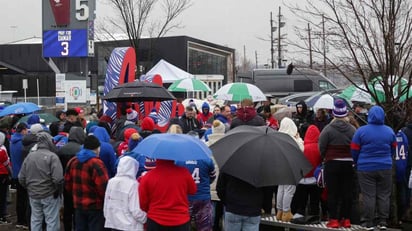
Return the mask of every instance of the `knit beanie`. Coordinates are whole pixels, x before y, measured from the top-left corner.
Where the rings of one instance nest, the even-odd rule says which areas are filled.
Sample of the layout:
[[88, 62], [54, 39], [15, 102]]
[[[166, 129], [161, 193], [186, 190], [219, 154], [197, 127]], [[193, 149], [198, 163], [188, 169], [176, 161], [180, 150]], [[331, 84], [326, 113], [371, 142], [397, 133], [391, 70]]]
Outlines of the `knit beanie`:
[[148, 117], [146, 117], [142, 120], [141, 125], [141, 129], [144, 130], [153, 131], [155, 127], [155, 124], [152, 118]]
[[346, 117], [348, 113], [347, 110], [347, 108], [345, 102], [341, 99], [337, 99], [336, 101], [335, 99], [333, 113], [334, 116], [339, 118]]
[[124, 138], [124, 140], [128, 142], [130, 138], [132, 135], [132, 134], [137, 133], [137, 130], [133, 128], [128, 128], [123, 132]]
[[127, 115], [126, 114], [126, 119], [129, 121], [136, 122], [138, 119], [138, 113], [134, 110], [130, 108], [129, 107], [126, 111]]
[[31, 132], [29, 133], [35, 134], [44, 130], [42, 125], [40, 123], [36, 123], [36, 124], [31, 125], [29, 131]]
[[140, 141], [141, 138], [139, 134], [137, 133], [133, 133], [129, 139], [128, 146], [128, 150], [131, 151], [137, 146]]
[[157, 124], [159, 119], [157, 112], [155, 108], [153, 108], [148, 116], [153, 119], [154, 123]]
[[222, 122], [218, 120], [214, 120], [213, 122], [212, 129], [212, 133], [215, 134], [219, 134], [217, 133], [224, 134], [225, 132], [225, 126]]
[[39, 115], [35, 114], [32, 114], [27, 120], [27, 124], [31, 125], [33, 124], [40, 123], [40, 119]]
[[88, 136], [87, 136], [84, 142], [84, 146], [83, 146], [85, 149], [94, 150], [99, 147], [100, 147], [100, 142], [94, 135], [90, 135]]

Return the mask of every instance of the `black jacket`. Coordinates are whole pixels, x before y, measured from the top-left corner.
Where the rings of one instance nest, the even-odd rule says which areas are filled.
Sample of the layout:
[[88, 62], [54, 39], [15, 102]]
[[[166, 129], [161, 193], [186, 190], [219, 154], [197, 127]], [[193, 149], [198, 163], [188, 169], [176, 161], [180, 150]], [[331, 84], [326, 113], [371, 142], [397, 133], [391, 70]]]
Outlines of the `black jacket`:
[[246, 216], [257, 216], [261, 215], [261, 211], [263, 202], [263, 192], [262, 188], [257, 188], [239, 179], [224, 173], [220, 173], [217, 183], [216, 189], [219, 197], [223, 204], [225, 205], [226, 211], [239, 215]]

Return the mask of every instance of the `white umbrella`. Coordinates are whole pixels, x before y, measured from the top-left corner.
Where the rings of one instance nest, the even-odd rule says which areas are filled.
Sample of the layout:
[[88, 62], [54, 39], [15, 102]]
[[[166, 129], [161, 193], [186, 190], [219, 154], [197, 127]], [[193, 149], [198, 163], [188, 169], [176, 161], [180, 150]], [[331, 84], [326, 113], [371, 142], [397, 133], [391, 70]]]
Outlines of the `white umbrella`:
[[320, 109], [318, 108], [325, 109], [333, 109], [334, 107], [334, 99], [331, 95], [327, 94], [323, 94], [325, 95], [321, 95], [315, 102], [312, 107], [315, 109]]
[[241, 83], [237, 82], [238, 83], [230, 83], [225, 85], [218, 90], [213, 96], [214, 98], [223, 100], [239, 102], [243, 100], [244, 99], [251, 99], [253, 102], [264, 101], [266, 100], [266, 96], [264, 94], [259, 88], [252, 84], [245, 83]]
[[169, 86], [168, 90], [172, 92], [195, 92], [202, 91], [204, 92], [211, 91], [210, 87], [207, 84], [200, 80], [192, 78], [184, 78], [186, 79], [177, 80], [171, 85]]

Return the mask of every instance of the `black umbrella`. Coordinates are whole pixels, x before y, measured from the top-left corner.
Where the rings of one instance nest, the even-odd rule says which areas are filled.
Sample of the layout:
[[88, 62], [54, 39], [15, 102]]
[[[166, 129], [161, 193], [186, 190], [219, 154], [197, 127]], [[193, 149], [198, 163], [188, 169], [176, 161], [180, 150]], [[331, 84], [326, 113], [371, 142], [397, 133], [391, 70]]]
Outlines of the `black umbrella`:
[[176, 98], [165, 88], [161, 86], [154, 83], [145, 82], [139, 81], [135, 81], [133, 82], [126, 83], [115, 87], [111, 90], [106, 95], [101, 98], [111, 102], [130, 102], [151, 101], [159, 101], [172, 100]]
[[247, 182], [257, 187], [280, 185], [293, 185], [298, 183], [300, 179], [312, 169], [312, 167], [298, 146], [295, 140], [288, 135], [265, 126], [258, 127], [248, 126], [240, 126], [231, 130], [222, 138], [210, 146], [214, 157], [221, 171]]

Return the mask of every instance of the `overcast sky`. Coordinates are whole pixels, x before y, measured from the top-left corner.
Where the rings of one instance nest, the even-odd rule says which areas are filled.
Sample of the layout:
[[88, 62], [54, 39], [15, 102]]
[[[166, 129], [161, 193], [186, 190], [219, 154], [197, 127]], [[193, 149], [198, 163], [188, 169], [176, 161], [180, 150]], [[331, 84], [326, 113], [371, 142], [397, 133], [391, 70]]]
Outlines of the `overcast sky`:
[[[296, 36], [293, 31], [293, 26], [298, 23], [296, 19], [287, 7], [283, 6], [281, 0], [260, 0], [256, 1], [246, 0], [192, 0], [192, 6], [185, 11], [178, 19], [181, 24], [184, 28], [176, 30], [166, 35], [184, 35], [211, 42], [221, 45], [236, 49], [238, 58], [243, 55], [243, 48], [245, 45], [246, 51], [246, 57], [255, 63], [255, 51], [257, 52], [258, 62], [260, 64], [270, 62], [270, 42], [258, 38], [270, 40], [270, 13], [272, 10], [275, 20], [278, 14], [279, 6], [282, 6], [282, 12], [286, 25], [282, 30], [288, 34], [288, 39], [294, 39]], [[2, 44], [35, 36], [40, 37], [42, 32], [41, 23], [41, 1], [37, 0], [15, 0], [4, 2], [0, 8], [0, 43]], [[101, 3], [102, 0], [97, 0], [97, 20], [101, 20], [104, 16], [113, 13], [109, 7]], [[285, 55], [287, 59], [292, 60], [296, 57], [301, 58], [307, 56], [307, 54], [297, 54], [291, 52]], [[294, 2], [300, 0], [288, 0], [288, 2]], [[292, 46], [287, 49], [293, 51]]]

